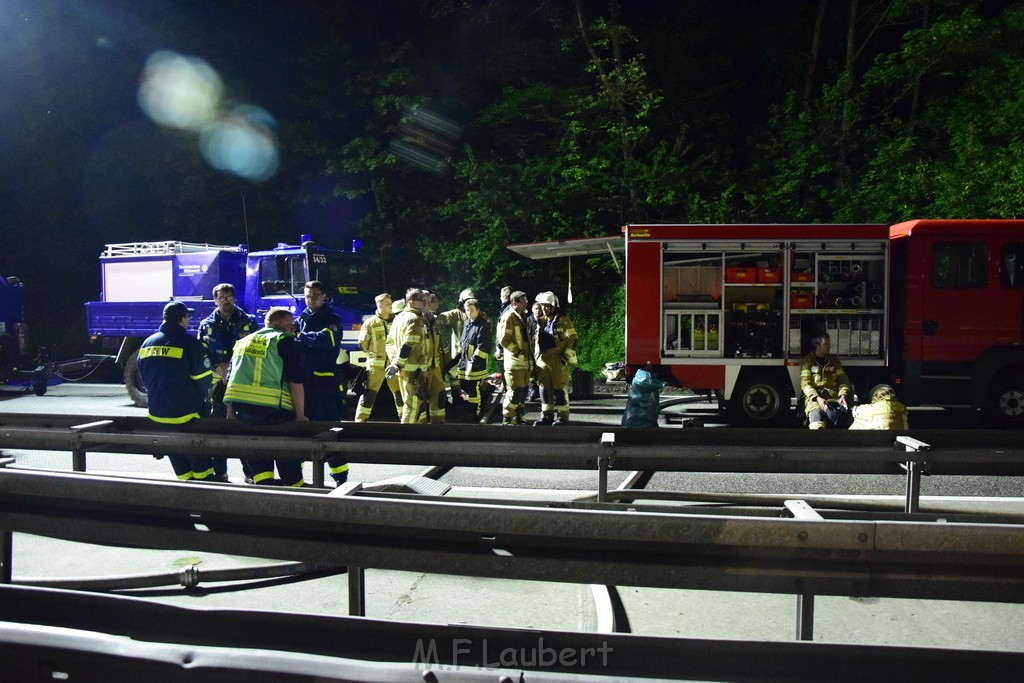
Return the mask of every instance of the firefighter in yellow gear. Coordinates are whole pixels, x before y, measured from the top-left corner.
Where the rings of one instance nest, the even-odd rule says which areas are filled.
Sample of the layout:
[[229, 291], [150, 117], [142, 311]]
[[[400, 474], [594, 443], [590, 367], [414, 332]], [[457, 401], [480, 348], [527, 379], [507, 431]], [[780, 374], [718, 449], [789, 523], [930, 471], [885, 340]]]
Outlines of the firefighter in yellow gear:
[[822, 334], [811, 339], [813, 349], [801, 362], [801, 387], [805, 402], [805, 412], [810, 429], [824, 429], [828, 426], [833, 427], [845, 427], [849, 420], [849, 407], [848, 397], [854, 392], [839, 358], [830, 353], [830, 335]]
[[451, 348], [449, 330], [447, 340], [441, 322], [436, 318], [440, 303], [437, 295], [431, 292], [426, 292], [427, 306], [424, 312], [424, 337], [427, 343], [427, 366], [424, 371], [425, 380], [424, 389], [428, 406], [427, 414], [421, 414], [418, 418], [417, 422], [444, 423], [446, 418], [445, 375], [450, 362]]
[[403, 404], [400, 421], [405, 424], [416, 423], [426, 391], [424, 370], [428, 368], [430, 348], [426, 339], [423, 313], [427, 304], [427, 295], [419, 288], [410, 288], [406, 293], [404, 309], [395, 319], [387, 339], [387, 352], [390, 362], [385, 371], [385, 377], [389, 380], [398, 376]]
[[572, 322], [560, 313], [558, 297], [549, 291], [537, 294], [536, 301], [542, 306], [543, 318], [539, 323], [534, 342], [537, 381], [541, 397], [542, 418], [535, 422], [535, 426], [555, 425], [560, 426], [568, 424], [570, 409], [568, 395], [568, 387], [571, 370], [577, 365], [577, 352], [578, 336]]
[[461, 386], [461, 378], [457, 366], [462, 356], [461, 337], [468, 318], [465, 308], [465, 302], [470, 299], [475, 299], [475, 293], [470, 289], [463, 289], [459, 296], [459, 302], [458, 307], [435, 314], [440, 326], [442, 341], [446, 348], [444, 360], [446, 370], [444, 375], [450, 386], [453, 402], [460, 400], [463, 390]]
[[366, 422], [370, 416], [381, 386], [386, 381], [395, 399], [396, 407], [400, 412], [402, 403], [400, 388], [400, 381], [397, 376], [390, 379], [385, 379], [385, 370], [390, 361], [387, 351], [387, 337], [394, 323], [393, 302], [390, 294], [383, 293], [374, 298], [377, 305], [375, 313], [364, 322], [361, 328], [358, 343], [366, 355], [364, 370], [366, 378], [364, 390], [360, 398], [355, 418], [356, 422]]
[[527, 327], [523, 317], [528, 307], [528, 298], [523, 291], [515, 291], [510, 296], [510, 306], [500, 318], [496, 334], [498, 342], [503, 350], [503, 362], [505, 393], [503, 401], [504, 425], [520, 425], [525, 423], [518, 412], [524, 408], [530, 379], [535, 366], [533, 350], [530, 345]]
[[896, 398], [894, 389], [890, 386], [885, 384], [880, 384], [871, 391], [871, 403], [854, 407], [852, 412], [854, 420], [850, 430], [904, 430], [909, 429], [907, 407]]

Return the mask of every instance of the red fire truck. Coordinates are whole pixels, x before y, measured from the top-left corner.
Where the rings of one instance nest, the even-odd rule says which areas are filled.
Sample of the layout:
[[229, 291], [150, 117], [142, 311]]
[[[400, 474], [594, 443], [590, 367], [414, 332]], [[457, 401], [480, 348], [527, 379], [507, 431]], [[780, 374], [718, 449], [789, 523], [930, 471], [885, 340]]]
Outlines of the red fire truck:
[[861, 399], [879, 381], [892, 384], [906, 405], [982, 409], [1003, 426], [1024, 426], [1024, 348], [1022, 341], [1024, 220], [917, 220], [891, 225], [625, 225], [626, 279], [626, 374], [646, 366], [673, 385], [715, 392], [735, 424], [766, 425], [797, 424], [792, 405], [800, 398], [799, 365], [813, 335], [827, 331]]

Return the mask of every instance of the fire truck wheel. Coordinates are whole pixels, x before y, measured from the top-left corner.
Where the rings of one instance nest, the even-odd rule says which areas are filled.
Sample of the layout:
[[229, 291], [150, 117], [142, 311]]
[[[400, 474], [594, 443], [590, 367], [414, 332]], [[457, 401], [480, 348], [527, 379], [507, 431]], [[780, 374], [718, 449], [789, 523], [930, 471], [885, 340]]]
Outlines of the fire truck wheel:
[[790, 418], [790, 389], [787, 377], [778, 373], [760, 372], [742, 376], [735, 387], [727, 407], [728, 415], [733, 426], [761, 427], [786, 425]]
[[990, 395], [989, 412], [996, 425], [1000, 427], [1019, 428], [1024, 427], [1024, 380], [1019, 376], [1012, 376], [1003, 379], [994, 385]]
[[129, 357], [125, 365], [124, 378], [124, 382], [129, 396], [135, 405], [143, 408], [148, 407], [148, 399], [144, 382], [138, 370], [138, 351], [136, 350]]

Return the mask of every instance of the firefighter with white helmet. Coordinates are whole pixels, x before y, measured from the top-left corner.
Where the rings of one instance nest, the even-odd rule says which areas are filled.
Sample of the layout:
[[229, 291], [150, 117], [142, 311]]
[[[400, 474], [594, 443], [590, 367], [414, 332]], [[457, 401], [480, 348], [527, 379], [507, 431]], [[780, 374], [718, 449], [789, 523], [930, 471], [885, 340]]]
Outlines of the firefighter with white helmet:
[[466, 288], [460, 292], [458, 307], [436, 314], [436, 316], [446, 353], [444, 360], [443, 373], [450, 383], [453, 403], [462, 400], [462, 389], [460, 383], [460, 375], [456, 367], [462, 355], [461, 339], [467, 319], [467, 314], [465, 310], [465, 301], [476, 298], [472, 289]]
[[577, 350], [578, 337], [574, 326], [570, 320], [561, 315], [558, 298], [552, 291], [538, 293], [536, 300], [543, 309], [544, 319], [537, 331], [534, 349], [536, 361], [537, 382], [540, 387], [542, 416], [534, 426], [565, 425], [569, 422], [568, 384], [571, 370], [577, 365]]

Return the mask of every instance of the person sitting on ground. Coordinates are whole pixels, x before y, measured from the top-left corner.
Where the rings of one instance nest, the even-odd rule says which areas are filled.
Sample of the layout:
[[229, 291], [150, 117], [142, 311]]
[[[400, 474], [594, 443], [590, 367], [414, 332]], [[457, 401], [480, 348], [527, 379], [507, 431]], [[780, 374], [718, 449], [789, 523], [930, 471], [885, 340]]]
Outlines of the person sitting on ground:
[[871, 403], [854, 407], [852, 411], [854, 421], [850, 428], [852, 430], [904, 430], [909, 429], [907, 407], [896, 398], [894, 389], [886, 384], [879, 384], [871, 391]]
[[849, 408], [848, 397], [853, 391], [846, 373], [838, 357], [830, 353], [830, 336], [826, 333], [818, 335], [811, 339], [812, 350], [801, 362], [801, 387], [805, 400], [805, 412], [810, 429], [824, 429], [828, 427], [846, 427], [849, 421]]

